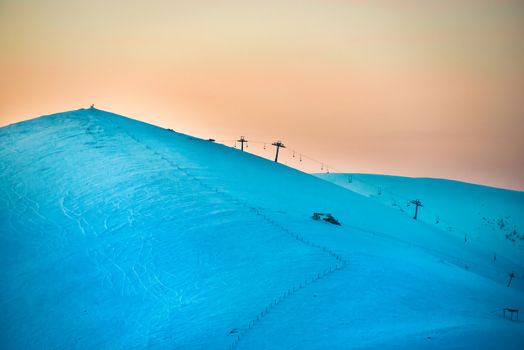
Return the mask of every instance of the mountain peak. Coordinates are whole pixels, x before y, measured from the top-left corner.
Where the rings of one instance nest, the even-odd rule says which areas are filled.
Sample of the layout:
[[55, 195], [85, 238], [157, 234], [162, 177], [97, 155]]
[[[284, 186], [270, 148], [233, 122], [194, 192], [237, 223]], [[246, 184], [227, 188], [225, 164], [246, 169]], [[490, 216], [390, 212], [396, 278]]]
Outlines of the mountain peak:
[[[506, 287], [509, 270], [520, 271], [521, 266], [499, 252], [493, 264], [492, 250], [474, 242], [463, 243], [462, 238], [412, 219], [405, 214], [345, 188], [251, 154], [94, 108], [86, 108], [37, 118], [0, 129], [0, 265], [0, 295], [4, 327], [0, 327], [0, 338], [4, 348], [177, 348], [190, 349], [243, 347], [252, 349], [300, 347], [306, 349], [358, 346], [403, 348], [408, 336], [414, 347], [424, 348], [430, 335], [437, 347], [445, 348], [451, 343], [496, 347], [501, 339], [519, 339], [521, 328], [489, 312], [522, 301], [522, 278], [515, 278], [511, 288]], [[310, 218], [313, 213], [331, 213], [343, 225], [337, 226]], [[462, 340], [464, 334], [484, 334], [467, 340]], [[506, 347], [518, 349], [521, 344], [504, 342]]]

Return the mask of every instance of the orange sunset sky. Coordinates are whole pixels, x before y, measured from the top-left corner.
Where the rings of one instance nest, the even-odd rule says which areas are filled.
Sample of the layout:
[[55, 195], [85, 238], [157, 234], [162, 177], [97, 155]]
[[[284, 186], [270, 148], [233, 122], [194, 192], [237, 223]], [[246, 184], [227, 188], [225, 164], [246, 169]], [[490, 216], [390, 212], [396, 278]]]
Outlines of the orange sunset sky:
[[92, 102], [99, 108], [200, 137], [228, 140], [244, 135], [249, 139], [266, 141], [283, 140], [285, 144], [344, 171], [448, 178], [514, 189], [524, 190], [524, 2], [513, 0], [446, 0], [202, 1], [0, 0], [0, 126], [42, 115], [89, 106]]

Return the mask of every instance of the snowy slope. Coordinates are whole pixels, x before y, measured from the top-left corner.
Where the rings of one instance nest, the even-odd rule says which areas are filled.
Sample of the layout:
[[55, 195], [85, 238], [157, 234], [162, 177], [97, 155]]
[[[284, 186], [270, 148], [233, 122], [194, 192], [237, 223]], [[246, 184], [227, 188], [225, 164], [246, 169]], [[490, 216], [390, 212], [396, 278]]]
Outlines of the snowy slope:
[[420, 199], [424, 206], [418, 211], [418, 220], [455, 235], [463, 240], [465, 244], [477, 244], [493, 251], [493, 258], [498, 254], [510, 257], [515, 261], [524, 262], [524, 192], [489, 187], [450, 180], [426, 178], [412, 178], [395, 176], [364, 174], [320, 174], [316, 176], [373, 199], [387, 206], [393, 207], [409, 216], [414, 216], [415, 206], [409, 202], [414, 199]]
[[[502, 341], [509, 350], [524, 346], [524, 323], [502, 319], [501, 307], [524, 307], [523, 263], [501, 253], [494, 264], [491, 250], [481, 245], [465, 245], [457, 235], [411, 219], [396, 209], [317, 178], [239, 151], [92, 108], [47, 116], [0, 128], [0, 265], [0, 345], [10, 349], [66, 348], [251, 349], [366, 349], [382, 347], [397, 348], [492, 348]], [[311, 220], [313, 211], [330, 212], [343, 222], [341, 227]], [[506, 288], [508, 271], [518, 272], [511, 288]]]

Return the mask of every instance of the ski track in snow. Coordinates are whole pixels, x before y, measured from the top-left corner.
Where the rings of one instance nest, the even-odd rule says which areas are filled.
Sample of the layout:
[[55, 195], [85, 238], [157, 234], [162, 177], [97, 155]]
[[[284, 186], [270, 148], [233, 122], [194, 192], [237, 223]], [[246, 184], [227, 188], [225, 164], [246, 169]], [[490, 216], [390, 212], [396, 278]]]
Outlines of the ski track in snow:
[[[221, 192], [218, 188], [213, 188], [190, 172], [187, 168], [183, 168], [155, 150], [127, 131], [115, 125], [117, 129], [121, 130], [126, 135], [158, 158], [165, 162], [173, 169], [175, 169], [196, 182], [205, 189], [215, 192], [232, 202], [241, 205], [249, 211], [268, 223], [280, 231], [290, 236], [298, 242], [311, 248], [318, 249], [332, 257], [337, 262], [326, 270], [314, 273], [312, 273], [311, 277], [304, 280], [300, 283], [291, 287], [279, 295], [269, 304], [264, 306], [252, 319], [247, 322], [247, 326], [245, 326], [238, 331], [234, 340], [227, 349], [234, 349], [238, 347], [243, 337], [257, 325], [263, 318], [266, 315], [281, 303], [299, 291], [305, 288], [311, 284], [324, 278], [344, 268], [348, 264], [341, 256], [328, 248], [315, 243], [288, 229], [274, 220], [263, 214], [255, 207], [244, 201], [225, 192]], [[147, 289], [134, 268], [133, 269], [137, 278], [144, 289]], [[182, 295], [178, 300], [182, 304]]]
[[[49, 172], [57, 190], [48, 198], [42, 198], [38, 181], [12, 182], [0, 200], [0, 205], [8, 209], [4, 216], [6, 233], [15, 233], [21, 229], [43, 237], [44, 233], [63, 234], [46, 240], [34, 240], [34, 251], [43, 251], [42, 257], [46, 268], [53, 269], [55, 263], [78, 264], [80, 270], [66, 276], [71, 285], [78, 283], [75, 278], [86, 276], [109, 295], [111, 302], [123, 301], [117, 312], [123, 312], [110, 320], [126, 325], [111, 332], [122, 335], [122, 340], [114, 342], [102, 326], [95, 329], [86, 321], [78, 329], [68, 325], [63, 328], [69, 333], [60, 336], [60, 327], [49, 327], [48, 334], [40, 322], [33, 322], [26, 328], [39, 327], [35, 339], [41, 339], [41, 345], [72, 347], [84, 347], [99, 344], [103, 347], [110, 347], [116, 344], [131, 348], [175, 346], [201, 348], [202, 344], [212, 344], [223, 349], [249, 348], [251, 343], [292, 346], [292, 343], [276, 343], [273, 338], [264, 338], [273, 332], [296, 332], [289, 339], [297, 336], [297, 325], [288, 322], [305, 318], [301, 331], [309, 331], [309, 340], [321, 344], [330, 336], [335, 336], [344, 330], [326, 328], [322, 331], [311, 325], [314, 317], [306, 324], [309, 308], [305, 310], [292, 308], [298, 302], [306, 302], [302, 295], [296, 295], [305, 289], [309, 292], [318, 288], [329, 290], [345, 286], [338, 281], [343, 277], [355, 282], [359, 274], [374, 271], [385, 273], [382, 260], [369, 261], [374, 265], [368, 270], [365, 265], [368, 260], [360, 261], [363, 255], [361, 249], [340, 244], [344, 234], [362, 232], [368, 242], [381, 244], [385, 247], [406, 246], [405, 252], [421, 251], [425, 259], [441, 266], [434, 270], [452, 272], [457, 267], [469, 266], [474, 273], [486, 277], [486, 264], [482, 265], [484, 256], [471, 254], [460, 255], [460, 250], [449, 249], [445, 243], [433, 246], [433, 241], [410, 240], [414, 231], [409, 225], [401, 226], [396, 233], [385, 225], [370, 225], [364, 220], [349, 221], [351, 211], [344, 219], [346, 229], [341, 231], [319, 228], [308, 229], [299, 206], [293, 203], [286, 219], [274, 213], [287, 214], [277, 205], [266, 205], [262, 199], [257, 207], [256, 190], [245, 197], [239, 194], [245, 189], [232, 185], [230, 189], [216, 174], [223, 174], [219, 165], [217, 172], [209, 171], [198, 152], [207, 151], [207, 148], [192, 148], [175, 138], [174, 144], [164, 143], [162, 133], [141, 133], [141, 129], [120, 119], [106, 118], [96, 112], [86, 118], [73, 119], [73, 123], [63, 126], [67, 137], [51, 139], [58, 160], [63, 152], [83, 152], [84, 159], [92, 159], [93, 171], [82, 169], [68, 186], [60, 185], [72, 175], [66, 172], [79, 164], [76, 160], [67, 160], [63, 177]], [[14, 288], [5, 288], [1, 305], [14, 304], [5, 309], [16, 317], [53, 311], [57, 306], [62, 308], [56, 316], [75, 323], [79, 318], [76, 310], [69, 311], [63, 307], [76, 304], [60, 303], [41, 293], [32, 293], [37, 297], [41, 297], [47, 305], [39, 309], [26, 308], [22, 313], [16, 309], [24, 305]], [[329, 313], [323, 316], [326, 327], [351, 325], [365, 317], [355, 300], [355, 294], [348, 292], [343, 302], [331, 302], [317, 305], [317, 313], [334, 304], [348, 314], [332, 323]], [[260, 257], [269, 257], [270, 264], [277, 264], [294, 255], [296, 250], [298, 258], [290, 263], [292, 275], [279, 274], [285, 267], [257, 268], [261, 260], [249, 260], [249, 255], [258, 252]], [[238, 245], [236, 253], [222, 265], [216, 264], [221, 259], [220, 250], [206, 249], [221, 240]], [[14, 169], [10, 163], [1, 161], [0, 172], [14, 179], [21, 174], [34, 174]], [[98, 331], [94, 339], [83, 343], [76, 342], [76, 329]], [[263, 282], [239, 289], [238, 285], [247, 282], [236, 276], [239, 271], [242, 276], [264, 277]], [[111, 181], [104, 178], [104, 159], [123, 167], [111, 172]], [[357, 206], [363, 203], [343, 195], [328, 197], [326, 200], [349, 200], [358, 213], [367, 213]], [[258, 226], [254, 234], [237, 243], [237, 233], [249, 228], [248, 224]], [[483, 314], [457, 303], [461, 316], [476, 317]], [[47, 172], [49, 162], [57, 159], [40, 160], [51, 156], [47, 154], [37, 160], [37, 171]], [[189, 155], [186, 159], [164, 145], [181, 146]], [[38, 287], [41, 280], [16, 281], [21, 288], [30, 287], [32, 282]], [[308, 211], [326, 203], [316, 199], [304, 206]], [[284, 247], [280, 253], [274, 254], [271, 239], [275, 239]], [[432, 284], [418, 277], [423, 292], [430, 291]], [[214, 240], [212, 233], [216, 227], [219, 234], [231, 232], [228, 237]], [[261, 243], [256, 250], [247, 250], [246, 254], [241, 253], [250, 242]], [[50, 248], [60, 251], [61, 246], [67, 248], [62, 255], [44, 254]], [[11, 151], [25, 155], [31, 143], [21, 143], [20, 150]], [[188, 262], [200, 268], [194, 270], [184, 269], [187, 256], [195, 260]], [[432, 327], [450, 327], [436, 322], [418, 331], [423, 334]], [[340, 336], [340, 340], [354, 337], [358, 341], [359, 333], [354, 334], [348, 327], [346, 336]], [[493, 265], [491, 272], [503, 277], [505, 270]], [[301, 177], [294, 177], [276, 183], [277, 188]], [[313, 284], [340, 271], [335, 277], [308, 289]], [[7, 336], [24, 333], [13, 328], [5, 332]], [[421, 310], [407, 308], [407, 319]], [[96, 308], [96, 299], [86, 299], [86, 305]], [[192, 326], [192, 330], [177, 326], [179, 320]], [[151, 309], [137, 307], [136, 301], [136, 297]], [[399, 263], [396, 272], [412, 271]], [[13, 164], [26, 168], [29, 163], [15, 160]], [[448, 319], [452, 322], [455, 314], [451, 303]], [[404, 292], [390, 299], [403, 302]], [[495, 313], [498, 303], [485, 302]], [[104, 313], [95, 309], [99, 318], [96, 322], [103, 322]], [[296, 188], [291, 193], [299, 203], [300, 197]], [[380, 217], [388, 224], [388, 214], [385, 210]], [[278, 178], [288, 176], [283, 168], [278, 173]], [[313, 260], [297, 260], [310, 253]], [[185, 239], [192, 234], [203, 235], [195, 239]], [[180, 271], [172, 268], [174, 261], [181, 266]], [[287, 198], [268, 193], [267, 198]], [[185, 279], [195, 273], [208, 275]], [[342, 206], [334, 206], [338, 218]], [[14, 340], [22, 344], [30, 346], [27, 340]], [[396, 319], [390, 317], [388, 326], [396, 323]], [[460, 333], [460, 327], [451, 328], [453, 333]], [[192, 151], [197, 155], [194, 163], [190, 157]], [[479, 298], [473, 293], [469, 293], [466, 298]], [[358, 346], [365, 346], [366, 342], [363, 337]], [[321, 186], [314, 184], [313, 189], [327, 189]], [[55, 271], [71, 273], [61, 267]], [[154, 210], [163, 207], [164, 200], [166, 211]], [[352, 269], [344, 269], [349, 266], [346, 259], [350, 260]], [[181, 238], [180, 247], [173, 242]], [[391, 286], [397, 287], [398, 283], [389, 281]], [[91, 191], [91, 186], [97, 186], [98, 191]], [[74, 132], [83, 127], [85, 133]], [[273, 208], [275, 212], [266, 212], [266, 208]], [[353, 238], [350, 242], [359, 242], [360, 238]], [[251, 287], [259, 286], [259, 294]], [[368, 328], [380, 327], [380, 322], [378, 327], [369, 323]], [[160, 143], [149, 135], [159, 137]], [[223, 310], [231, 306], [233, 312]], [[196, 320], [188, 323], [188, 316]], [[380, 252], [379, 257], [390, 257]], [[210, 318], [215, 323], [202, 321]], [[421, 233], [430, 234], [421, 227]], [[327, 247], [332, 247], [342, 253], [338, 253]], [[209, 334], [209, 340], [200, 339]], [[294, 342], [301, 343], [300, 339], [295, 337]], [[236, 290], [247, 295], [243, 298]], [[14, 136], [8, 133], [5, 140]], [[454, 267], [439, 264], [435, 257], [442, 263]], [[369, 239], [372, 235], [381, 239]], [[177, 253], [182, 257], [175, 261]], [[97, 297], [105, 294], [92, 293]], [[484, 322], [480, 317], [475, 322]], [[136, 310], [136, 314], [125, 314]], [[34, 137], [27, 133], [24, 137]], [[499, 261], [506, 258], [502, 254]], [[230, 315], [238, 315], [236, 320]], [[256, 171], [265, 169], [259, 166]], [[229, 228], [228, 223], [236, 224]], [[219, 270], [223, 265], [227, 269]], [[481, 279], [472, 279], [475, 283]], [[19, 220], [26, 217], [26, 222]], [[162, 227], [154, 226], [165, 223]], [[277, 322], [270, 322], [273, 317]]]

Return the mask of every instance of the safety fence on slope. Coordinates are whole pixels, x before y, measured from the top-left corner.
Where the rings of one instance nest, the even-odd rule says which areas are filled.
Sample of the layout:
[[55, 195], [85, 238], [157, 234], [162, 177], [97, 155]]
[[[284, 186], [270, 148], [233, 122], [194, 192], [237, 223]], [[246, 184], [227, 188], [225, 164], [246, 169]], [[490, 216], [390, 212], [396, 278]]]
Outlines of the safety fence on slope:
[[190, 178], [198, 182], [203, 187], [209, 190], [213, 190], [219, 195], [238, 205], [242, 206], [271, 225], [288, 235], [300, 243], [315, 249], [318, 249], [335, 259], [336, 263], [329, 268], [317, 273], [293, 286], [274, 299], [259, 312], [250, 319], [248, 323], [236, 333], [233, 342], [230, 344], [229, 349], [235, 349], [248, 332], [252, 330], [268, 313], [285, 300], [295, 293], [313, 283], [343, 268], [347, 263], [341, 256], [332, 250], [316, 243], [290, 230], [260, 211], [260, 210], [250, 205], [246, 202], [235, 197], [228, 193], [219, 191], [215, 188], [213, 188], [197, 177], [178, 165], [174, 165], [170, 160], [161, 155], [159, 156]]
[[290, 236], [298, 242], [312, 248], [320, 250], [335, 259], [336, 263], [323, 271], [314, 273], [308, 278], [293, 286], [275, 298], [258, 313], [251, 318], [247, 324], [236, 333], [233, 342], [229, 345], [228, 349], [235, 349], [248, 332], [254, 328], [263, 318], [277, 306], [294, 294], [313, 283], [322, 279], [333, 273], [342, 269], [348, 264], [341, 256], [330, 249], [314, 242], [290, 230], [261, 212], [257, 208], [252, 206], [248, 203], [226, 192], [221, 191], [217, 188], [212, 187], [183, 167], [158, 152], [124, 129], [117, 127], [121, 130], [129, 137], [160, 159], [179, 171], [186, 176], [198, 183], [202, 187], [228, 199], [228, 200], [244, 207], [251, 212], [282, 232]]
[[[440, 259], [440, 263], [448, 263], [463, 268], [467, 271], [474, 272], [485, 277], [489, 277], [497, 280], [502, 281], [507, 275], [493, 266], [490, 270], [486, 270], [486, 265], [480, 265], [470, 260], [445, 253], [437, 249], [426, 246], [405, 240], [387, 233], [363, 228], [355, 225], [345, 224], [346, 227], [374, 236], [389, 240], [406, 246], [415, 248], [428, 253]], [[508, 263], [513, 263], [512, 261], [508, 260]]]

